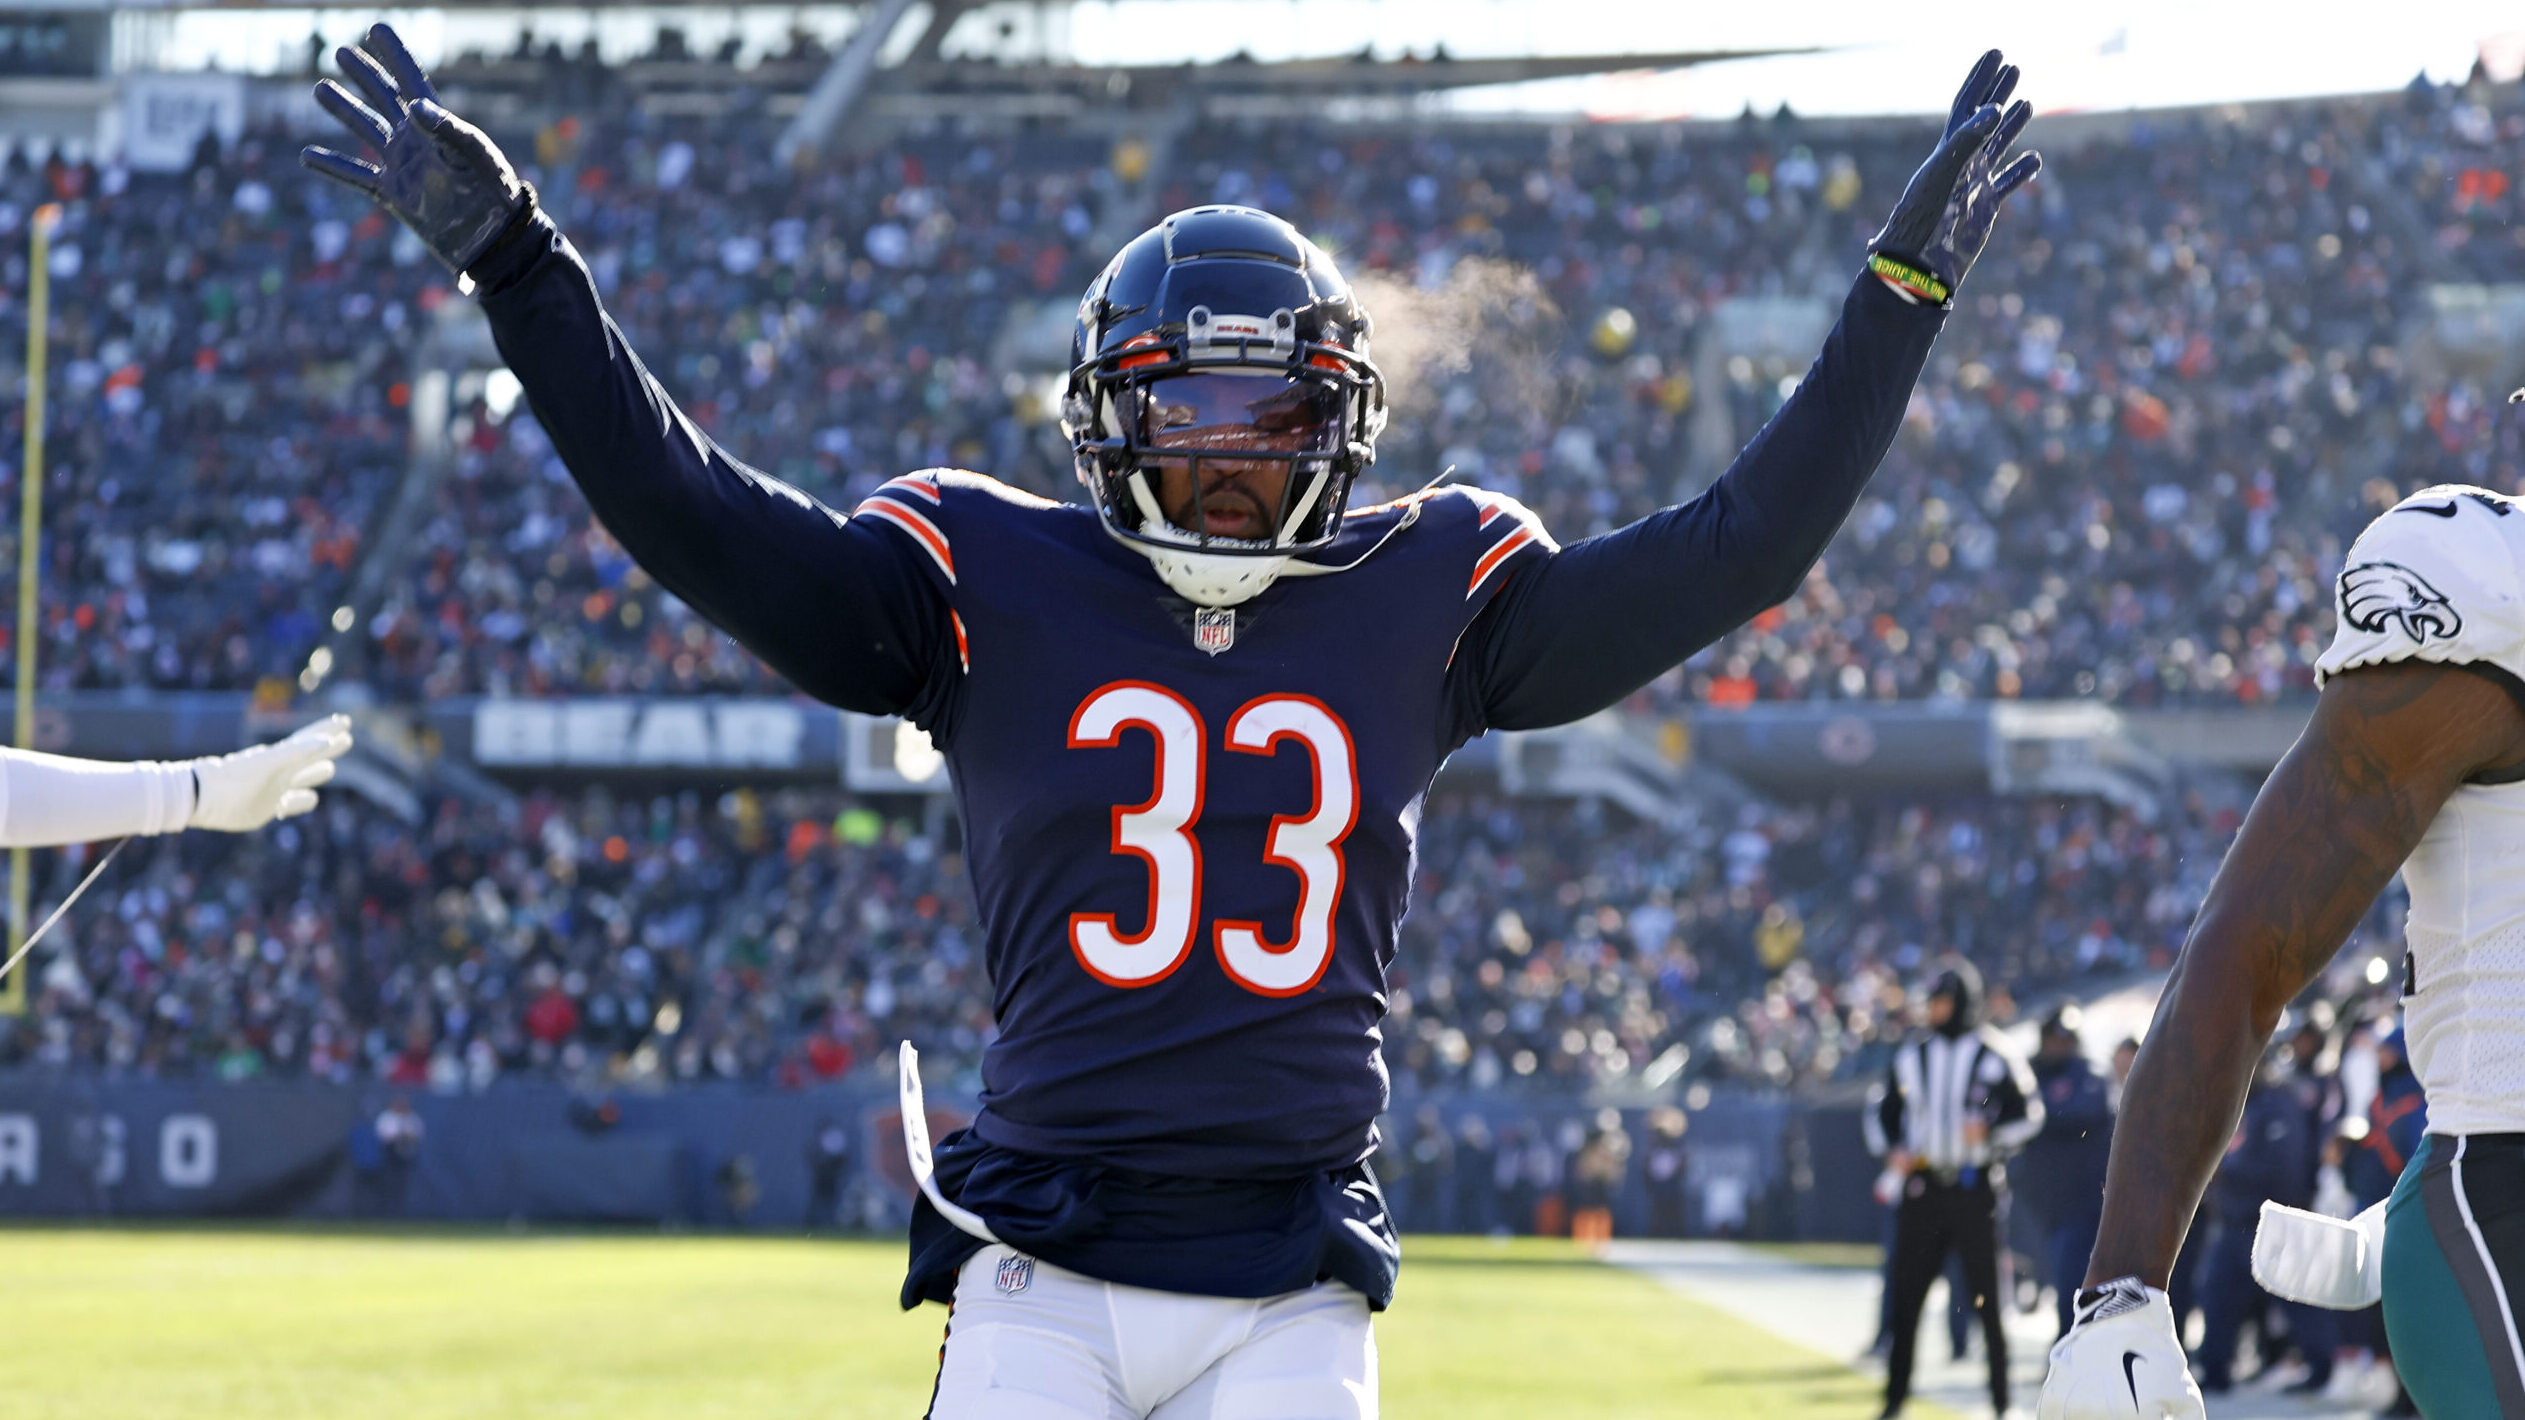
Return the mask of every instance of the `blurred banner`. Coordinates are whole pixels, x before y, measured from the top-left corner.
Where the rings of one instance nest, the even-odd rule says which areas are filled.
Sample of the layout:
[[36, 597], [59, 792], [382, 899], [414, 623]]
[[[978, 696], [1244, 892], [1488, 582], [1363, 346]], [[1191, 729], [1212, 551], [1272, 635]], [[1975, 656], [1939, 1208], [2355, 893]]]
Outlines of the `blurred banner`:
[[246, 1089], [218, 1085], [64, 1083], [50, 1086], [0, 1085], [0, 1215], [340, 1216], [349, 1204], [347, 1154], [357, 1100], [351, 1091], [319, 1087]]
[[213, 73], [134, 73], [122, 79], [124, 160], [132, 169], [145, 172], [182, 172], [190, 166], [204, 137], [215, 136], [222, 147], [236, 143], [244, 132], [247, 113], [247, 80], [241, 75]]
[[666, 698], [487, 699], [431, 712], [447, 747], [485, 769], [701, 769], [834, 770], [839, 763], [835, 711], [792, 700], [678, 697]]
[[[705, 1087], [651, 1095], [588, 1097], [555, 1086], [523, 1085], [449, 1096], [376, 1084], [100, 1082], [19, 1078], [0, 1082], [0, 1216], [117, 1216], [675, 1223], [795, 1228], [849, 1203], [858, 1219], [899, 1214], [902, 1201], [860, 1196], [855, 1172], [875, 1148], [901, 1146], [869, 1134], [877, 1110], [893, 1097], [884, 1085], [781, 1092]], [[828, 1197], [816, 1198], [817, 1142], [837, 1121], [848, 1128], [825, 1170]]]

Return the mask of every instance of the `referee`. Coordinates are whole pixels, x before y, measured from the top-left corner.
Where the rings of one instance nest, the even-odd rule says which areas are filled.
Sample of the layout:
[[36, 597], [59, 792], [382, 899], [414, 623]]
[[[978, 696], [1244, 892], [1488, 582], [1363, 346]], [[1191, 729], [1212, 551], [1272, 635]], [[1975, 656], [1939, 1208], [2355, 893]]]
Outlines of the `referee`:
[[1984, 1331], [1994, 1412], [2005, 1415], [2009, 1408], [2008, 1355], [2002, 1320], [1999, 1278], [2001, 1159], [2033, 1137], [2042, 1124], [2042, 1104], [2027, 1067], [1995, 1032], [1980, 1027], [1982, 985], [1976, 969], [1960, 959], [1937, 978], [1924, 1008], [1928, 1030], [1900, 1045], [1865, 1117], [1871, 1147], [1886, 1158], [1885, 1187], [1896, 1207], [1895, 1238], [1889, 1278], [1892, 1332], [1884, 1417], [1899, 1416], [1908, 1397], [1919, 1318], [1930, 1284], [1944, 1271], [1950, 1251], [1958, 1255]]

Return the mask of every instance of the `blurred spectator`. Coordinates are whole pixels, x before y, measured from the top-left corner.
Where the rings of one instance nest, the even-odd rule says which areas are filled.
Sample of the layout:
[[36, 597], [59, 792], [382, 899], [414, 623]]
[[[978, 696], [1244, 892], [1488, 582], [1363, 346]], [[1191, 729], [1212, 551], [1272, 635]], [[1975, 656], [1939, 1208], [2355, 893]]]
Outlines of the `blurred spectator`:
[[[2210, 1203], [2217, 1229], [2204, 1260], [2203, 1299], [2205, 1326], [2196, 1361], [2204, 1394], [2221, 1394], [2232, 1388], [2240, 1332], [2249, 1321], [2258, 1323], [2266, 1362], [2277, 1353], [2278, 1336], [2269, 1321], [2274, 1302], [2253, 1277], [2250, 1257], [2262, 1202], [2270, 1201], [2297, 1208], [2309, 1207], [2321, 1143], [2283, 1057], [2266, 1065], [2252, 1085], [2238, 1129], [2212, 1182]], [[2321, 1383], [2328, 1383], [2331, 1360], [2328, 1340], [2309, 1364], [2318, 1364]]]
[[1455, 1143], [1435, 1105], [1423, 1105], [1415, 1112], [1409, 1137], [1403, 1141], [1402, 1152], [1407, 1164], [1404, 1198], [1404, 1227], [1424, 1231], [1454, 1231], [1460, 1226], [1451, 1220], [1447, 1194], [1455, 1161]]
[[2018, 1194], [2044, 1240], [2040, 1258], [2047, 1283], [2053, 1288], [2059, 1331], [2065, 1335], [2097, 1236], [2114, 1119], [2113, 1087], [2094, 1071], [2082, 1053], [2076, 1007], [2055, 1010], [2042, 1024], [2031, 1068], [2045, 1109], [2042, 1129], [2024, 1149], [2014, 1170]]
[[355, 1209], [364, 1217], [400, 1217], [406, 1212], [410, 1184], [426, 1132], [426, 1124], [403, 1095], [395, 1095], [385, 1109], [355, 1127], [351, 1147], [354, 1181], [359, 1196]]
[[1653, 1111], [1649, 1120], [1650, 1139], [1641, 1161], [1648, 1194], [1648, 1236], [1662, 1238], [1684, 1237], [1689, 1229], [1688, 1193], [1689, 1171], [1685, 1140], [1687, 1117], [1682, 1110], [1667, 1106]]
[[1571, 1197], [1570, 1236], [1583, 1245], [1600, 1246], [1610, 1241], [1614, 1232], [1614, 1205], [1626, 1174], [1631, 1150], [1630, 1138], [1617, 1110], [1602, 1110], [1570, 1166]]
[[811, 1230], [824, 1228], [849, 1229], [854, 1223], [844, 1213], [844, 1190], [849, 1177], [854, 1151], [850, 1127], [830, 1115], [819, 1119], [807, 1150], [810, 1189], [804, 1225]]

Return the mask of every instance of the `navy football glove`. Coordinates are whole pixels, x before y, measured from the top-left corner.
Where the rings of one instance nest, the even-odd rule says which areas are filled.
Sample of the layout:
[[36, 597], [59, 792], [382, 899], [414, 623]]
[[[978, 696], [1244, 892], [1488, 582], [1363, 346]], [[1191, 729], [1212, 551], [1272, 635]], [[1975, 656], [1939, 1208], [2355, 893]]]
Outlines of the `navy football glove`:
[[1940, 145], [1914, 176], [1870, 248], [1869, 269], [1897, 289], [1927, 303], [1944, 306], [1985, 245], [2004, 200], [2041, 169], [2040, 154], [2028, 151], [2003, 168], [1998, 166], [2032, 114], [2030, 104], [2020, 100], [2002, 112], [2016, 86], [2020, 72], [1993, 49], [1983, 55], [1955, 98]]
[[361, 46], [337, 49], [337, 61], [367, 102], [331, 79], [315, 86], [316, 101], [379, 153], [382, 162], [371, 164], [315, 145], [301, 150], [302, 165], [373, 198], [411, 229], [441, 262], [460, 275], [533, 213], [535, 196], [484, 132], [442, 109], [428, 79], [391, 28], [380, 22], [369, 29]]

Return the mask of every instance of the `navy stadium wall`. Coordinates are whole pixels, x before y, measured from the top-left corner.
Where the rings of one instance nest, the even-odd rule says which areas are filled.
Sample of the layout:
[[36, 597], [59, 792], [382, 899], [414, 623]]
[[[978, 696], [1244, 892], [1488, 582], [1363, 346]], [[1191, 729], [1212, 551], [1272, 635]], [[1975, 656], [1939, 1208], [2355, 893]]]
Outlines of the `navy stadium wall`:
[[[847, 1126], [853, 1155], [838, 1202], [853, 1225], [900, 1226], [912, 1196], [892, 1093], [877, 1082], [793, 1092], [698, 1086], [659, 1093], [586, 1096], [549, 1084], [503, 1084], [480, 1094], [438, 1095], [371, 1084], [115, 1082], [27, 1073], [0, 1080], [0, 1218], [239, 1218], [584, 1223], [792, 1230], [811, 1222], [810, 1143], [829, 1119]], [[1723, 1092], [1692, 1116], [1693, 1182], [1725, 1176], [1747, 1201], [1749, 1230], [1759, 1236], [1872, 1239], [1877, 1219], [1866, 1192], [1874, 1167], [1858, 1149], [1849, 1110], [1801, 1110], [1777, 1098]], [[1477, 1112], [1501, 1128], [1520, 1121], [1557, 1134], [1565, 1120], [1590, 1121], [1595, 1112], [1573, 1102], [1463, 1096], [1398, 1100], [1387, 1128], [1405, 1128], [1421, 1104], [1434, 1105], [1450, 1127]], [[394, 1098], [406, 1098], [426, 1129], [421, 1147], [405, 1162], [376, 1146], [373, 1119]], [[1636, 1167], [1615, 1202], [1620, 1230], [1635, 1234], [1647, 1226], [1648, 1186]], [[930, 1097], [934, 1134], [961, 1126], [971, 1102], [942, 1089]], [[1415, 1193], [1397, 1167], [1388, 1171], [1397, 1212], [1408, 1229], [1441, 1226], [1444, 1218], [1413, 1219]], [[736, 1207], [728, 1166], [742, 1157], [750, 1165], [751, 1203]], [[1625, 1110], [1625, 1123], [1640, 1137], [1642, 1113]]]

